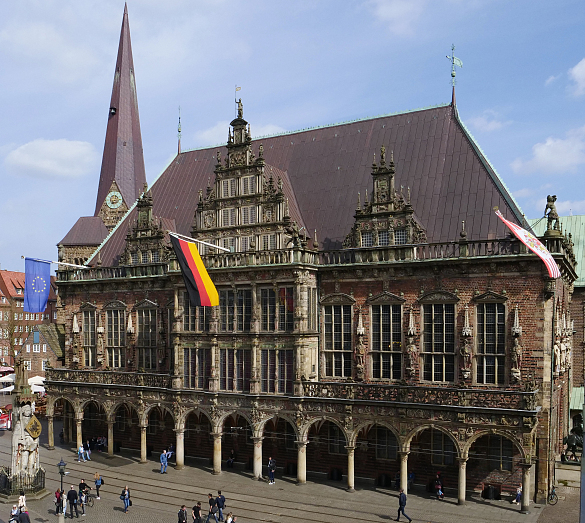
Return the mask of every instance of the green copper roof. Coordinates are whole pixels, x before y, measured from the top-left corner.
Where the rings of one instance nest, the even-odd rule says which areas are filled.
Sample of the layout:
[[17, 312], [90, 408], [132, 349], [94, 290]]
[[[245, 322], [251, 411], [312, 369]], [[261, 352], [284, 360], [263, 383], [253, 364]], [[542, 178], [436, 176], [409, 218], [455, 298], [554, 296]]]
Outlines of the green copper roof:
[[[560, 216], [560, 222], [563, 232], [572, 234], [572, 240], [574, 243], [574, 253], [577, 264], [576, 269], [578, 277], [574, 285], [578, 287], [585, 287], [585, 215], [576, 215], [574, 216]], [[546, 229], [547, 219], [529, 219], [528, 221], [532, 227], [535, 233], [539, 237], [543, 235]]]

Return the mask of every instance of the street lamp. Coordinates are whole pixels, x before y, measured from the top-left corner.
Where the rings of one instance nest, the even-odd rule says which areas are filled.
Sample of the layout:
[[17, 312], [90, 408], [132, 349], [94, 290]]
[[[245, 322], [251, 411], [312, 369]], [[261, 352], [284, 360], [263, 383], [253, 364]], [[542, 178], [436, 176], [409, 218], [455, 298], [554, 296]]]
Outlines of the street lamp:
[[[61, 488], [60, 486], [61, 497], [63, 494], [63, 479], [66, 473], [65, 471], [66, 465], [66, 464], [61, 457], [61, 461], [57, 464], [59, 471], [59, 472], [61, 479]], [[63, 510], [64, 506], [62, 498], [60, 500], [60, 506], [61, 504], [59, 515], [59, 523], [63, 523], [64, 521], [64, 512]]]

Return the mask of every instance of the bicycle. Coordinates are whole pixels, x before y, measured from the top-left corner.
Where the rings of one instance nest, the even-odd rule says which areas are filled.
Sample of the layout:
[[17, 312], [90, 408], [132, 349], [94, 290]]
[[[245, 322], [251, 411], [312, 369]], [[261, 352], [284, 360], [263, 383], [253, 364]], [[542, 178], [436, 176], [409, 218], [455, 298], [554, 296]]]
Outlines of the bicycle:
[[85, 506], [90, 507], [90, 508], [94, 506], [94, 496], [87, 491], [85, 494]]
[[548, 504], [553, 505], [555, 505], [558, 501], [558, 496], [556, 492], [556, 487], [553, 485], [547, 499]]

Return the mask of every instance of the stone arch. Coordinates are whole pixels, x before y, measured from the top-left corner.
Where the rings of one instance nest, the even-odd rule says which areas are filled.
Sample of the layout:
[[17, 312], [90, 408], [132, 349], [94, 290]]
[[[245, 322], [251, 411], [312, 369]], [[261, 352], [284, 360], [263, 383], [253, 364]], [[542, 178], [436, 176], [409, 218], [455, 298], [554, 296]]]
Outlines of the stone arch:
[[166, 404], [162, 403], [154, 403], [145, 407], [145, 408], [142, 414], [143, 420], [144, 422], [148, 421], [150, 415], [155, 408], [159, 409], [163, 418], [166, 417], [166, 414], [169, 414], [173, 420], [173, 428], [175, 424], [175, 414]]
[[526, 461], [527, 457], [526, 452], [520, 441], [515, 436], [513, 432], [502, 429], [493, 428], [495, 429], [482, 430], [477, 432], [467, 440], [463, 446], [462, 453], [462, 457], [467, 458], [472, 445], [483, 436], [498, 435], [504, 437], [512, 442], [520, 454], [522, 461]]
[[188, 418], [191, 414], [195, 414], [199, 416], [202, 414], [206, 416], [211, 426], [212, 422], [209, 413], [202, 409], [198, 406], [194, 406], [185, 410], [176, 421], [181, 423], [184, 426], [186, 423]]
[[351, 435], [340, 420], [333, 416], [324, 415], [312, 418], [303, 429], [307, 435], [306, 439], [308, 443], [306, 450], [307, 467], [316, 472], [327, 475], [328, 479], [339, 481], [347, 474], [347, 448]]
[[296, 425], [289, 416], [277, 414], [263, 421], [259, 435], [263, 437], [262, 443], [265, 460], [269, 457], [276, 457], [280, 467], [283, 467], [286, 475], [294, 477], [297, 475], [298, 452], [297, 441], [299, 441], [298, 429]]
[[355, 445], [358, 436], [361, 431], [366, 428], [370, 430], [377, 425], [385, 427], [393, 433], [398, 443], [399, 449], [401, 451], [403, 450], [402, 437], [396, 427], [390, 423], [384, 420], [377, 420], [373, 421], [365, 421], [360, 423], [356, 426], [352, 432], [352, 439], [348, 441], [348, 445]]
[[456, 457], [459, 458], [462, 456], [462, 451], [461, 447], [459, 443], [452, 433], [451, 433], [442, 426], [437, 424], [430, 423], [418, 426], [409, 433], [405, 438], [403, 442], [403, 448], [402, 450], [406, 452], [410, 451], [410, 445], [413, 438], [418, 434], [426, 430], [431, 429], [439, 430], [445, 434], [450, 438], [453, 443], [456, 450]]
[[343, 433], [348, 443], [349, 439], [349, 435], [346, 430], [341, 421], [331, 416], [323, 415], [323, 416], [312, 418], [300, 427], [297, 432], [300, 438], [306, 440], [309, 432], [312, 426], [319, 422], [324, 421], [328, 421], [338, 426]]
[[[62, 427], [63, 439], [59, 438], [60, 443], [76, 442], [76, 420], [77, 416], [76, 407], [76, 402], [64, 396], [49, 396], [49, 401], [51, 401], [51, 414], [49, 414], [49, 408], [47, 408], [47, 415], [51, 415], [58, 420], [61, 419]], [[59, 434], [61, 433], [57, 422], [54, 426], [54, 430]]]
[[184, 437], [184, 452], [186, 456], [198, 459], [203, 459], [207, 465], [209, 461], [213, 456], [213, 441], [211, 435], [213, 431], [213, 422], [212, 417], [208, 411], [197, 406], [189, 409], [185, 412], [183, 424], [185, 428]]
[[140, 449], [140, 423], [141, 415], [138, 409], [129, 401], [121, 401], [112, 406], [112, 410], [111, 419], [114, 423], [113, 428], [113, 440], [114, 450], [116, 453], [122, 444], [126, 447], [136, 449]]
[[95, 437], [107, 435], [107, 414], [104, 406], [101, 402], [94, 398], [91, 398], [80, 403], [80, 407], [83, 413], [82, 428], [82, 432], [84, 441]]

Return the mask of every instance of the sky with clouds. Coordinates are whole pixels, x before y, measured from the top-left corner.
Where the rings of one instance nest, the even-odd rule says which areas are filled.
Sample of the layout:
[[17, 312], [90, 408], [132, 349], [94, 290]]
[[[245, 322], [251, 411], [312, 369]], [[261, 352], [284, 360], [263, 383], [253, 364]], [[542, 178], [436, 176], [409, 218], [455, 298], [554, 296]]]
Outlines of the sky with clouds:
[[[234, 116], [234, 88], [237, 83], [254, 137], [450, 102], [450, 63], [446, 58], [453, 42], [464, 67], [457, 74], [457, 101], [459, 114], [528, 217], [537, 218], [543, 214], [547, 194], [557, 194], [560, 213], [585, 214], [585, 52], [583, 41], [585, 11], [581, 0], [298, 0], [294, 2], [259, 0], [129, 0], [128, 5], [147, 179], [151, 184], [176, 153], [178, 106], [181, 110], [183, 149], [219, 144], [226, 140], [228, 123]], [[80, 216], [93, 215], [124, 2], [119, 0], [24, 0], [0, 3], [0, 189], [0, 268], [24, 271], [23, 255], [56, 260], [56, 245]]]

